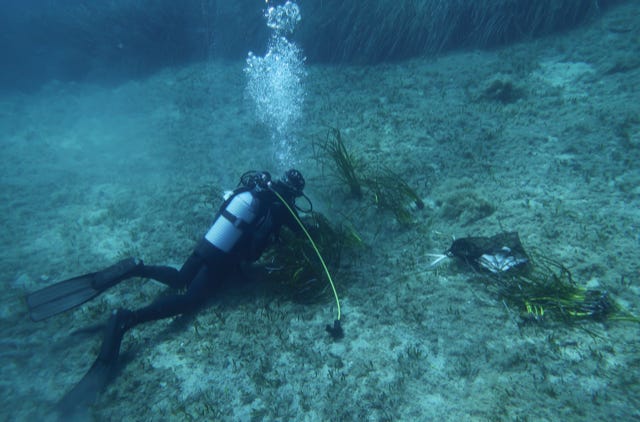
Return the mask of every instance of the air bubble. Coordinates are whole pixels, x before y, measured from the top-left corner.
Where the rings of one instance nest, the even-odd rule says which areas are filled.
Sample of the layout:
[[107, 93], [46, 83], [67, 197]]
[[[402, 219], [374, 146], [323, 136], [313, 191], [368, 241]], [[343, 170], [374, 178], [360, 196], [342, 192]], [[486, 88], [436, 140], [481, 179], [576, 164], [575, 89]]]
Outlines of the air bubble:
[[265, 13], [268, 26], [272, 31], [265, 56], [261, 57], [249, 52], [244, 70], [248, 78], [246, 90], [247, 94], [253, 101], [257, 119], [270, 129], [272, 141], [276, 149], [276, 157], [280, 165], [285, 168], [294, 164], [293, 149], [296, 142], [291, 135], [292, 130], [301, 117], [305, 94], [303, 80], [306, 75], [302, 50], [287, 38], [301, 18], [298, 6], [294, 3], [288, 1], [283, 5], [269, 8]]

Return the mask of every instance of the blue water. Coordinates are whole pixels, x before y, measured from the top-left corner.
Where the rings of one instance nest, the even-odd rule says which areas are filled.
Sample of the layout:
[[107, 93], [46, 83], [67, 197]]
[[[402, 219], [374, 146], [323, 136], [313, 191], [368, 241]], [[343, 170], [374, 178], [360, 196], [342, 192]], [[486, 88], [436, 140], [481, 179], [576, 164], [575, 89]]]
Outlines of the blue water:
[[[336, 342], [324, 331], [337, 315], [332, 296], [305, 305], [292, 299], [292, 294], [248, 275], [193, 316], [140, 325], [125, 336], [118, 375], [77, 419], [176, 420], [628, 420], [639, 419], [638, 322], [615, 319], [569, 323], [549, 309], [545, 317], [530, 318], [525, 307], [502, 298], [497, 286], [450, 259], [434, 269], [429, 264], [457, 238], [517, 231], [525, 249], [564, 264], [579, 287], [606, 291], [630, 320], [640, 314], [638, 221], [640, 205], [640, 130], [638, 40], [640, 36], [640, 6], [630, 1], [586, 2], [484, 2], [431, 0], [422, 3], [310, 1], [286, 2], [57, 2], [35, 0], [0, 4], [0, 154], [1, 292], [0, 309], [0, 420], [53, 420], [55, 405], [88, 371], [101, 345], [100, 332], [77, 334], [76, 330], [104, 323], [114, 308], [140, 308], [166, 292], [162, 285], [137, 279], [124, 282], [83, 306], [40, 323], [29, 320], [24, 295], [58, 281], [103, 268], [126, 256], [139, 256], [148, 263], [180, 266], [210, 226], [226, 190], [234, 188], [246, 170], [268, 170], [276, 176], [293, 164], [304, 173], [313, 208], [352, 234], [339, 265], [330, 268], [342, 306], [344, 338]], [[337, 128], [366, 180], [361, 198], [354, 198], [320, 148], [335, 132]], [[409, 224], [386, 207], [374, 181], [390, 171], [415, 191], [425, 207], [399, 198]]]

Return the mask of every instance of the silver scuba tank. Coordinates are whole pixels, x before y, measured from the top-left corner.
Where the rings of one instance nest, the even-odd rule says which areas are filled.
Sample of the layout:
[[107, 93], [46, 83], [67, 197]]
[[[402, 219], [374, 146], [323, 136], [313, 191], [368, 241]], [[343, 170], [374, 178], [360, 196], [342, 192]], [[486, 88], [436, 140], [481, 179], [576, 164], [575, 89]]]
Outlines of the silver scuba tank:
[[205, 235], [206, 240], [218, 248], [225, 252], [230, 252], [237, 243], [246, 229], [256, 218], [259, 207], [259, 201], [248, 191], [240, 193], [233, 197], [224, 210], [223, 209], [209, 230]]

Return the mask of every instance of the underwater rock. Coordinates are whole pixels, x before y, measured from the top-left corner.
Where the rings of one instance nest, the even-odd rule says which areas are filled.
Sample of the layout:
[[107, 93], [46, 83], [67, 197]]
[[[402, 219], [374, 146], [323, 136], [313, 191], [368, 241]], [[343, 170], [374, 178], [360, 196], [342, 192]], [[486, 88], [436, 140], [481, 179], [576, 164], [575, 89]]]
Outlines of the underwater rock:
[[481, 89], [477, 99], [480, 100], [492, 101], [504, 104], [514, 103], [525, 96], [525, 91], [515, 82], [511, 78], [503, 76], [497, 76], [486, 82]]
[[487, 200], [481, 197], [473, 191], [469, 190], [459, 190], [446, 197], [443, 201], [440, 213], [441, 217], [446, 220], [458, 222], [463, 226], [467, 226], [477, 221], [490, 216], [495, 212], [496, 207]]

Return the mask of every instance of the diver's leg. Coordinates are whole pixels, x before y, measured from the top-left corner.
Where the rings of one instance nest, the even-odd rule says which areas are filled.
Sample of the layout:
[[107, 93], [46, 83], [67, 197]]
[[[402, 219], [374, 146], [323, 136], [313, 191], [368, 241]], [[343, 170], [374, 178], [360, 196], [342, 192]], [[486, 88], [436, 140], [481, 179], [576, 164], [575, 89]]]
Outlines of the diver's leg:
[[207, 301], [213, 294], [218, 283], [216, 279], [211, 276], [207, 265], [201, 265], [200, 269], [184, 294], [174, 294], [162, 297], [147, 306], [134, 311], [119, 309], [112, 315], [106, 331], [104, 340], [99, 359], [106, 360], [111, 360], [117, 357], [122, 337], [128, 330], [137, 325], [142, 323], [166, 318], [195, 311]]
[[129, 328], [140, 323], [166, 318], [173, 316], [195, 311], [207, 301], [213, 294], [218, 283], [210, 274], [210, 270], [203, 264], [195, 277], [189, 284], [187, 291], [183, 294], [177, 294], [161, 297], [151, 304], [147, 306], [132, 312]]
[[[210, 272], [206, 265], [201, 265], [197, 274], [185, 294], [178, 294], [162, 297], [151, 304], [136, 311], [120, 309], [112, 314], [107, 324], [102, 345], [98, 356], [90, 369], [80, 382], [62, 399], [58, 406], [58, 411], [62, 413], [69, 413], [80, 405], [85, 405], [93, 401], [98, 393], [108, 382], [115, 372], [121, 344], [124, 334], [133, 327], [141, 323], [173, 316], [194, 311], [205, 303], [208, 298], [213, 294], [218, 284], [215, 279], [210, 279]], [[220, 280], [225, 273], [221, 273]]]
[[177, 289], [183, 288], [185, 284], [181, 277], [179, 272], [176, 268], [168, 266], [150, 265], [145, 265], [136, 269], [133, 276], [143, 278], [155, 280], [172, 288]]
[[190, 281], [194, 279], [204, 264], [204, 260], [194, 252], [183, 265], [179, 271], [172, 267], [167, 266], [145, 265], [138, 267], [132, 275], [138, 277], [152, 279], [160, 282], [172, 288], [180, 290], [188, 287]]

